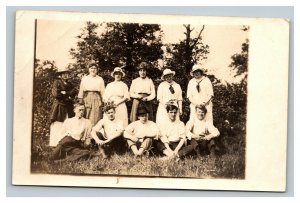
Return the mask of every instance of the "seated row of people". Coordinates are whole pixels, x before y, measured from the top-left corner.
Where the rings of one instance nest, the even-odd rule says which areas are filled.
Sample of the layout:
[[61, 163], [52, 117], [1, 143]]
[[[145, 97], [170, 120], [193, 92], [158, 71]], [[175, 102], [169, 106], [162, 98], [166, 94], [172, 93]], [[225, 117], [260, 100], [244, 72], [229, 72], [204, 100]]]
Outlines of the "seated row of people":
[[115, 118], [115, 108], [113, 103], [106, 103], [104, 107], [104, 117], [92, 128], [90, 121], [83, 117], [85, 108], [83, 104], [75, 104], [74, 111], [76, 116], [66, 120], [63, 125], [63, 137], [53, 151], [50, 158], [55, 159], [65, 158], [67, 153], [67, 160], [74, 160], [91, 155], [91, 147], [95, 146], [99, 149], [98, 153], [102, 155], [103, 158], [107, 158], [107, 154], [125, 148], [125, 140], [127, 143], [128, 147], [133, 153], [135, 157], [141, 156], [146, 152], [152, 151], [152, 152], [164, 155], [163, 159], [180, 158], [184, 157], [188, 155], [211, 154], [215, 154], [215, 145], [214, 138], [220, 135], [219, 130], [209, 122], [204, 119], [207, 112], [205, 106], [195, 106], [196, 116], [194, 119], [188, 121], [186, 125], [177, 118], [178, 107], [177, 103], [171, 101], [165, 106], [168, 114], [168, 119], [163, 122], [157, 124], [152, 121], [148, 120], [148, 111], [146, 107], [141, 106], [138, 108], [137, 115], [138, 120], [130, 124], [124, 129], [122, 121]]

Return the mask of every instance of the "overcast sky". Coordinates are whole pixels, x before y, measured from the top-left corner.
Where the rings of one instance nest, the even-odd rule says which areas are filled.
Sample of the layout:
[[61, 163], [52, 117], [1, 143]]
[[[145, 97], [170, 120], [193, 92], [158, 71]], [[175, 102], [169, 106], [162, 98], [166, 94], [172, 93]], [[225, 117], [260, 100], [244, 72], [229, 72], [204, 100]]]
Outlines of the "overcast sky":
[[[212, 26], [206, 25], [202, 35], [204, 43], [209, 45], [210, 49], [210, 53], [208, 54], [208, 58], [203, 64], [209, 73], [215, 74], [216, 77], [220, 79], [231, 83], [239, 79], [233, 77], [233, 74], [228, 66], [231, 62], [230, 57], [236, 53], [240, 53], [242, 44], [248, 36], [248, 33], [241, 30], [241, 26]], [[81, 32], [81, 28], [85, 26], [85, 22], [63, 21], [51, 21], [39, 20], [37, 27], [37, 51], [36, 55], [39, 60], [54, 60], [58, 67], [64, 67], [68, 65], [68, 63], [74, 62], [69, 53], [70, 48], [75, 48], [77, 40], [75, 37]], [[184, 27], [181, 25], [160, 25], [164, 33], [163, 43], [175, 43], [184, 38], [184, 33], [183, 35]], [[203, 25], [191, 25], [191, 28], [195, 28], [192, 36], [196, 36], [200, 31]]]

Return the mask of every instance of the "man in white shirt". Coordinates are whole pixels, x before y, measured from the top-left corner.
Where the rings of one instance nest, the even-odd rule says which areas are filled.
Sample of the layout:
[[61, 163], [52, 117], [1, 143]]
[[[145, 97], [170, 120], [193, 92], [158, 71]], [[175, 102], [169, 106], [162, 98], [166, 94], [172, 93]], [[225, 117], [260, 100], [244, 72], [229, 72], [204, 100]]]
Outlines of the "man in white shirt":
[[192, 146], [193, 149], [196, 153], [201, 155], [210, 154], [213, 156], [215, 155], [215, 149], [216, 147], [214, 139], [220, 135], [220, 133], [216, 127], [211, 123], [210, 122], [205, 120], [205, 118], [207, 111], [205, 106], [200, 105], [196, 105], [195, 109], [196, 115], [196, 117], [191, 120], [188, 121], [186, 125], [187, 137], [189, 141], [189, 146]]
[[121, 120], [115, 118], [115, 107], [113, 103], [109, 102], [104, 104], [104, 112], [105, 114], [104, 118], [99, 121], [98, 122], [93, 128], [91, 133], [91, 137], [96, 143], [99, 147], [99, 151], [101, 155], [102, 153], [103, 158], [107, 158], [107, 154], [111, 154], [113, 152], [119, 152], [123, 146], [122, 145], [122, 141], [123, 141], [121, 136], [124, 130], [123, 123]]
[[90, 155], [90, 151], [86, 149], [84, 143], [89, 135], [91, 131], [92, 125], [91, 127], [91, 122], [83, 117], [85, 110], [84, 104], [75, 104], [74, 107], [75, 116], [64, 121], [62, 129], [62, 138], [57, 145], [50, 155], [50, 159], [54, 160], [64, 158], [69, 161], [73, 161]]
[[156, 124], [152, 121], [148, 120], [148, 111], [146, 107], [142, 106], [138, 108], [137, 114], [138, 120], [134, 122], [127, 126], [124, 133], [124, 138], [128, 140], [127, 141], [129, 147], [132, 151], [134, 153], [135, 157], [140, 156], [147, 150], [149, 150], [152, 144], [152, 139], [157, 139], [159, 134], [159, 130]]
[[181, 150], [186, 140], [186, 131], [184, 123], [176, 118], [176, 117], [178, 110], [178, 106], [177, 102], [173, 102], [171, 101], [166, 104], [166, 110], [168, 115], [168, 119], [163, 122], [158, 124], [160, 131], [160, 141], [162, 142], [158, 142], [157, 141], [156, 148], [165, 155], [167, 156], [163, 158], [169, 159], [176, 157], [182, 157], [186, 155], [185, 150]]

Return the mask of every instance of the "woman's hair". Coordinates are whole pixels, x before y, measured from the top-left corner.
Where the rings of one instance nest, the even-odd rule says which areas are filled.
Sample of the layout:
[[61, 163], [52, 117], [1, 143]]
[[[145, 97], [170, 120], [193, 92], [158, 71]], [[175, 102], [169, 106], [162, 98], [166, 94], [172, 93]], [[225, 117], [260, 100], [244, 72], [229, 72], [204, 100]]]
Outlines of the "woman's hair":
[[76, 102], [73, 106], [74, 111], [77, 107], [84, 106], [84, 104], [82, 103]]

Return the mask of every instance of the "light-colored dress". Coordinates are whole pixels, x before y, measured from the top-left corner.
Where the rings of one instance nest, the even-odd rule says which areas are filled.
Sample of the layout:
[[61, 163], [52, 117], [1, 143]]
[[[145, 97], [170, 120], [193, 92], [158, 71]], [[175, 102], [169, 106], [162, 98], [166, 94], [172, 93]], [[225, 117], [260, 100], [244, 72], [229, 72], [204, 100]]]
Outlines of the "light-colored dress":
[[[194, 101], [197, 104], [205, 104], [207, 110], [207, 114], [206, 115], [205, 120], [208, 121], [213, 124], [212, 103], [212, 97], [214, 96], [212, 84], [210, 80], [205, 76], [203, 76], [199, 81], [194, 78], [190, 80], [188, 85], [187, 92], [187, 97], [190, 101]], [[190, 106], [190, 119], [188, 120], [192, 120], [195, 116], [195, 105], [191, 103]], [[199, 91], [198, 93], [197, 86], [199, 83]]]
[[[124, 82], [120, 81], [115, 81], [110, 83], [109, 83], [106, 88], [105, 91], [103, 98], [105, 102], [110, 101], [114, 101], [114, 103], [118, 103], [119, 101], [125, 99], [123, 98], [130, 99], [128, 88], [128, 87]], [[124, 102], [119, 105], [116, 108], [115, 118], [121, 120], [122, 120], [124, 126], [125, 128], [128, 124], [128, 113], [126, 105], [126, 103]]]
[[[134, 79], [131, 84], [129, 94], [130, 92], [130, 97], [133, 98], [132, 109], [131, 108], [130, 121], [132, 122], [137, 120], [137, 115], [136, 117], [137, 110], [139, 105], [142, 104], [147, 108], [149, 112], [148, 115], [148, 119], [153, 121], [154, 119], [152, 105], [152, 101], [155, 97], [155, 88], [153, 82], [150, 78], [147, 77], [143, 79], [144, 78], [139, 77], [139, 78]], [[148, 97], [148, 101], [144, 102], [139, 99], [137, 99], [139, 95], [143, 96], [144, 97]]]
[[88, 75], [82, 78], [79, 91], [78, 96], [79, 99], [83, 98], [86, 111], [85, 118], [89, 119], [91, 122], [93, 126], [103, 117], [102, 109], [103, 103], [102, 99], [105, 89], [105, 85], [103, 80], [101, 76], [96, 75], [95, 77]]
[[[157, 111], [156, 119], [156, 123], [159, 125], [164, 125], [164, 121], [165, 121], [169, 120], [166, 108], [166, 103], [170, 101], [170, 100], [174, 100], [178, 105], [179, 103], [177, 102], [182, 101], [182, 92], [181, 88], [179, 84], [173, 81], [172, 83], [168, 83], [167, 81], [163, 81], [158, 87], [157, 94], [157, 100], [159, 101], [159, 105]], [[173, 95], [170, 89], [170, 87], [173, 88], [174, 92]], [[177, 120], [179, 120], [179, 112], [178, 110], [177, 116]]]

